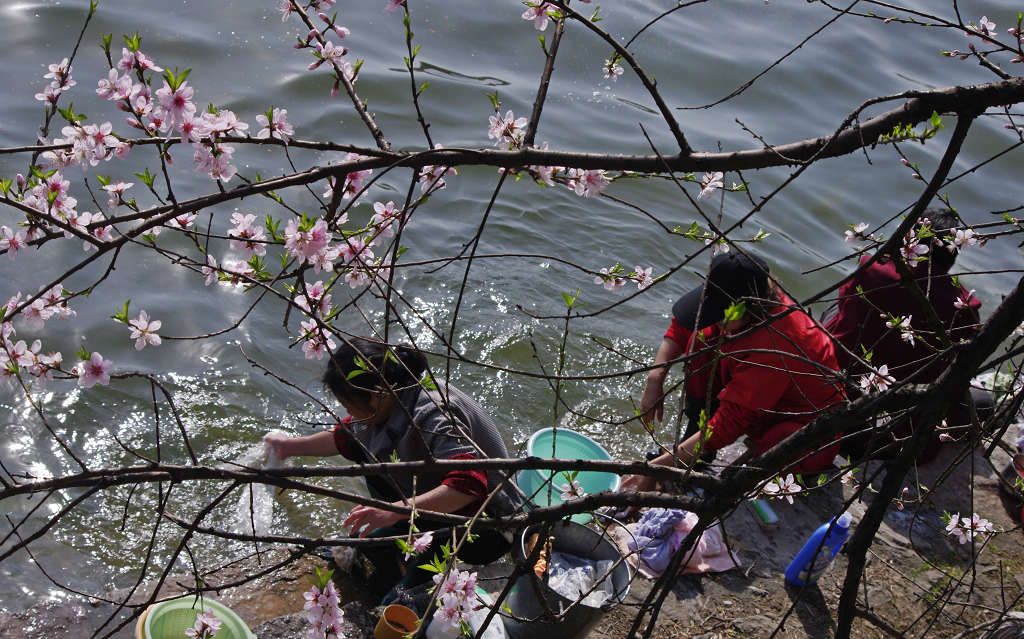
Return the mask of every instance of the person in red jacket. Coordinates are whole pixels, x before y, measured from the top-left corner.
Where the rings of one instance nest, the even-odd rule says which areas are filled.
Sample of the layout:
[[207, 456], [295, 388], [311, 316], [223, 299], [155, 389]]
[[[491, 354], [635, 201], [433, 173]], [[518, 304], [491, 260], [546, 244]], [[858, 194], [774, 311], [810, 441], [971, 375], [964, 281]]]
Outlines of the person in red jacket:
[[[975, 241], [970, 229], [957, 231], [958, 221], [952, 210], [932, 208], [925, 211], [915, 229], [904, 241], [905, 262], [912, 278], [931, 308], [922, 308], [921, 299], [909, 291], [896, 264], [883, 257], [854, 276], [840, 288], [837, 304], [823, 321], [826, 329], [838, 342], [837, 354], [839, 365], [856, 379], [881, 370], [884, 374], [883, 385], [901, 382], [924, 384], [934, 382], [949, 364], [952, 355], [945, 346], [972, 338], [978, 330], [980, 301], [949, 274], [959, 250]], [[948, 424], [970, 423], [966, 403], [953, 411]], [[919, 458], [921, 462], [930, 460], [937, 452], [939, 440], [937, 434]], [[860, 456], [868, 443], [863, 436], [850, 442], [849, 453]], [[911, 433], [910, 424], [897, 423], [893, 433], [898, 441]], [[982, 407], [992, 404], [988, 394], [982, 391], [971, 394]], [[934, 313], [949, 341], [945, 342], [930, 321]], [[891, 437], [875, 438], [880, 446], [893, 441]], [[864, 362], [870, 352], [870, 370]], [[870, 258], [863, 256], [861, 265]]]
[[[729, 252], [714, 257], [706, 283], [680, 298], [673, 307], [673, 322], [659, 349], [655, 364], [667, 362], [685, 352], [696, 354], [688, 363], [690, 374], [686, 386], [687, 400], [699, 409], [710, 406], [714, 409], [708, 423], [709, 438], [701, 445], [701, 432], [690, 433], [675, 449], [651, 460], [654, 464], [693, 463], [697, 451], [715, 451], [746, 434], [759, 455], [815, 419], [823, 411], [845, 400], [842, 382], [836, 374], [838, 366], [830, 338], [771, 281], [767, 264], [758, 257]], [[642, 409], [647, 422], [660, 417], [661, 387], [667, 365], [653, 370], [644, 393]], [[821, 470], [831, 464], [839, 448], [834, 444], [808, 454], [793, 465], [793, 472]], [[622, 482], [627, 489], [642, 490], [653, 488], [654, 479], [631, 475]], [[696, 329], [684, 346], [680, 344], [687, 326]]]

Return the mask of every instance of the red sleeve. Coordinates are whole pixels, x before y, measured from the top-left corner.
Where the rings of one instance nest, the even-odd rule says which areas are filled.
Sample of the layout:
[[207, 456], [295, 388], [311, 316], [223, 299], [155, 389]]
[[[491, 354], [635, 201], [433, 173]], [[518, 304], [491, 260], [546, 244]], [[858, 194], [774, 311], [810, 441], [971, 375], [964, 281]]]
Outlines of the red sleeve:
[[350, 429], [351, 416], [348, 416], [333, 428], [333, 434], [334, 442], [340, 454], [350, 460], [357, 461], [356, 457], [352, 449], [352, 437]]
[[[486, 473], [482, 471], [470, 470], [456, 470], [448, 472], [441, 484], [450, 487], [460, 492], [471, 496], [479, 500], [485, 499], [488, 491]], [[452, 456], [450, 459], [477, 459], [473, 454], [465, 453]]]
[[663, 337], [671, 340], [675, 342], [685, 349], [693, 333], [689, 328], [685, 327], [677, 321], [675, 317], [672, 317], [670, 325]]
[[706, 450], [715, 451], [734, 442], [741, 436], [750, 432], [752, 427], [763, 414], [729, 401], [721, 401], [719, 406], [709, 423], [711, 434], [705, 445]]

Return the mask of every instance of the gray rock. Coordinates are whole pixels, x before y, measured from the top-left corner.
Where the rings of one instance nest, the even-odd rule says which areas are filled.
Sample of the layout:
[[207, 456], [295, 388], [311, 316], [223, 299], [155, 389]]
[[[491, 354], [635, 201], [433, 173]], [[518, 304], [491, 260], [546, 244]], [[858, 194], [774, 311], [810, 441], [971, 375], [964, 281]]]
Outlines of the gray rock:
[[732, 621], [732, 625], [736, 630], [745, 635], [750, 635], [757, 636], [769, 634], [774, 630], [777, 624], [774, 620], [764, 615], [752, 615], [745, 617], [737, 618]]

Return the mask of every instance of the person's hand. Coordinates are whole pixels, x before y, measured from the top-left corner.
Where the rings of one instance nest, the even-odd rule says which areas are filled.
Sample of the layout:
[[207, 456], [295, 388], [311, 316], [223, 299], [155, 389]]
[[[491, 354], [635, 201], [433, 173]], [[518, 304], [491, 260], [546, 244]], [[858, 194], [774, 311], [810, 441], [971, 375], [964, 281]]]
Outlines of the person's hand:
[[369, 533], [378, 528], [390, 526], [404, 519], [405, 515], [369, 506], [360, 505], [353, 508], [342, 523], [342, 527], [351, 527], [352, 534], [358, 533], [358, 537], [366, 537]]
[[620, 490], [624, 492], [638, 492], [655, 490], [657, 486], [657, 481], [652, 477], [641, 475], [628, 475], [623, 477]]
[[291, 456], [292, 456], [290, 446], [292, 442], [293, 438], [281, 432], [271, 432], [264, 436], [263, 440], [268, 453], [273, 456], [282, 461]]
[[663, 383], [649, 377], [644, 392], [641, 399], [641, 412], [640, 417], [642, 422], [646, 425], [651, 426], [656, 419], [660, 424], [663, 418], [664, 398]]

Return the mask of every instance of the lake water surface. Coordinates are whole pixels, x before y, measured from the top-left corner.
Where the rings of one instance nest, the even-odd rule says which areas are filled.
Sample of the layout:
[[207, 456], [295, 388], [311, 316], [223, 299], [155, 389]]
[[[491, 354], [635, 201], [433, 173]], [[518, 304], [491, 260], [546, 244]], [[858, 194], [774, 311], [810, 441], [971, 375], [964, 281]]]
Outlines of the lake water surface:
[[[163, 335], [185, 336], [220, 330], [239, 319], [254, 299], [243, 292], [203, 286], [201, 276], [130, 248], [111, 277], [81, 306], [74, 324], [50, 322], [38, 336], [69, 359], [81, 343], [115, 360], [118, 371], [156, 372], [171, 390], [203, 464], [246, 459], [268, 429], [309, 434], [324, 417], [299, 391], [249, 366], [247, 356], [326, 400], [317, 381], [322, 364], [289, 347], [298, 322], [282, 327], [283, 305], [271, 300], [229, 334], [200, 341], [173, 341], [138, 353], [109, 316], [127, 299], [163, 322]], [[300, 29], [295, 19], [283, 25], [271, 0], [102, 0], [73, 67], [78, 85], [67, 97], [94, 122], [113, 121], [117, 132], [132, 136], [119, 113], [92, 93], [107, 67], [98, 45], [101, 33], [141, 33], [144, 50], [164, 67], [191, 68], [197, 103], [229, 108], [256, 129], [255, 116], [272, 105], [286, 108], [297, 137], [371, 146], [373, 141], [345, 98], [330, 99], [327, 74], [308, 72], [309, 54], [291, 48]], [[821, 33], [742, 95], [713, 109], [676, 111], [681, 127], [697, 150], [758, 148], [760, 141], [783, 143], [830, 133], [849, 112], [871, 96], [996, 80], [977, 64], [941, 57], [939, 49], [966, 48], [967, 38], [955, 31], [846, 17]], [[513, 0], [410, 2], [422, 80], [431, 81], [421, 100], [434, 140], [448, 147], [488, 147], [487, 117], [493, 113], [485, 94], [498, 91], [504, 109], [528, 117], [543, 63], [535, 29], [518, 17], [524, 7]], [[758, 249], [795, 297], [813, 295], [851, 269], [849, 261], [807, 273], [850, 253], [842, 233], [850, 222], [882, 224], [910, 205], [922, 188], [888, 147], [814, 165], [740, 229], [740, 237], [771, 233]], [[632, 48], [672, 107], [704, 105], [725, 95], [766, 67], [835, 15], [820, 4], [782, 0], [711, 1], [677, 12], [640, 37]], [[674, 268], [702, 244], [667, 234], [645, 215], [608, 198], [580, 198], [564, 187], [540, 189], [526, 179], [504, 185], [484, 231], [478, 254], [524, 253], [562, 258], [593, 270], [615, 264], [653, 266], [656, 275]], [[584, 312], [595, 312], [636, 291], [632, 285], [614, 294], [594, 284], [592, 276], [545, 257], [479, 259], [472, 268], [454, 342], [470, 358], [498, 366], [537, 372], [554, 368], [563, 323], [528, 316], [564, 313], [562, 294], [579, 290]], [[672, 153], [673, 140], [642, 86], [628, 71], [615, 83], [601, 77], [608, 46], [575, 24], [565, 36], [537, 139], [554, 149], [650, 154], [641, 125], [661, 152]], [[140, 489], [122, 522], [128, 491], [106, 490], [31, 547], [44, 568], [87, 593], [131, 583], [154, 524], [144, 513], [156, 498], [155, 488]], [[85, 0], [5, 1], [0, 6], [4, 91], [0, 96], [0, 148], [33, 144], [44, 108], [31, 96], [45, 86], [46, 65], [69, 55], [88, 5]], [[135, 463], [116, 441], [152, 453], [154, 424], [147, 383], [129, 380], [83, 391], [68, 382], [53, 383], [41, 403], [61, 432], [93, 468]], [[338, 1], [339, 22], [350, 28], [349, 56], [366, 60], [356, 85], [395, 148], [420, 149], [426, 144], [409, 102], [401, 12], [383, 13], [384, 0]], [[675, 298], [698, 282], [691, 268], [598, 316], [572, 321], [566, 374], [581, 375], [626, 369], [651, 360]], [[473, 237], [498, 178], [494, 169], [466, 168], [416, 214], [403, 239], [409, 263], [450, 255]], [[622, 425], [643, 388], [643, 375], [566, 384], [563, 397], [575, 415], [560, 408], [556, 423], [590, 434], [618, 458], [638, 458], [650, 444], [636, 423]], [[542, 379], [455, 365], [451, 377], [495, 415], [511, 448], [519, 450], [532, 431], [553, 424], [554, 395]], [[0, 388], [0, 459], [11, 472], [46, 476], [75, 470], [42, 427], [23, 395]], [[1021, 153], [1015, 150], [944, 190], [967, 222], [980, 224], [1021, 203]], [[425, 322], [446, 332], [465, 266], [459, 263], [434, 272], [422, 266], [403, 271], [399, 287], [419, 313], [406, 315], [418, 344], [440, 349]], [[965, 253], [957, 264], [989, 311], [1015, 282], [1024, 263], [1013, 239], [999, 239]], [[699, 216], [671, 181], [634, 179], [615, 182], [606, 193], [644, 208], [669, 227], [687, 226]], [[334, 536], [340, 511], [311, 498], [284, 493], [276, 501], [272, 525], [276, 532]], [[49, 253], [0, 262], [0, 298], [35, 289], [81, 258]], [[0, 608], [17, 609], [57, 591], [23, 553], [0, 564]], [[673, 3], [626, 0], [602, 4], [600, 25], [623, 41]], [[979, 120], [952, 173], [958, 174], [1014, 143], [1000, 120]], [[238, 150], [242, 174], [278, 175], [292, 170], [279, 150]], [[208, 178], [191, 171], [191, 151], [177, 149], [175, 174], [180, 199], [214, 191]], [[993, 18], [1003, 35], [1015, 19], [1015, 2], [960, 2], [965, 19]], [[377, 182], [352, 217], [366, 220], [373, 200], [403, 199], [409, 174], [396, 172]], [[933, 169], [953, 127], [949, 125], [932, 143], [903, 147], [927, 177]], [[221, 486], [174, 488], [169, 510], [185, 517], [194, 512], [198, 496], [215, 495]], [[786, 168], [744, 173], [756, 201], [789, 177]], [[279, 215], [265, 200], [253, 199], [210, 210], [222, 231], [234, 210]], [[93, 169], [126, 180], [156, 158], [137, 148], [128, 162]], [[191, 549], [202, 563], [248, 551], [245, 545], [209, 543]], [[729, 193], [721, 207], [726, 224], [736, 220], [752, 206], [744, 193]], [[340, 160], [341, 155], [292, 150], [298, 168]], [[165, 418], [163, 460], [187, 460]], [[0, 177], [25, 171], [27, 158], [0, 154]], [[178, 530], [164, 526], [155, 562], [167, 557]], [[315, 211], [313, 197], [294, 188], [286, 197], [302, 209]], [[40, 525], [61, 507], [55, 499], [30, 517]], [[338, 325], [365, 334], [365, 320], [353, 312]], [[952, 18], [952, 10], [935, 1], [908, 4]], [[30, 512], [35, 501], [7, 505], [16, 520]], [[213, 520], [230, 528], [236, 499]], [[81, 170], [66, 172], [85, 201]], [[15, 222], [12, 210], [0, 209], [0, 224]], [[380, 307], [368, 304], [371, 319], [380, 317]], [[717, 213], [718, 193], [706, 209]]]

